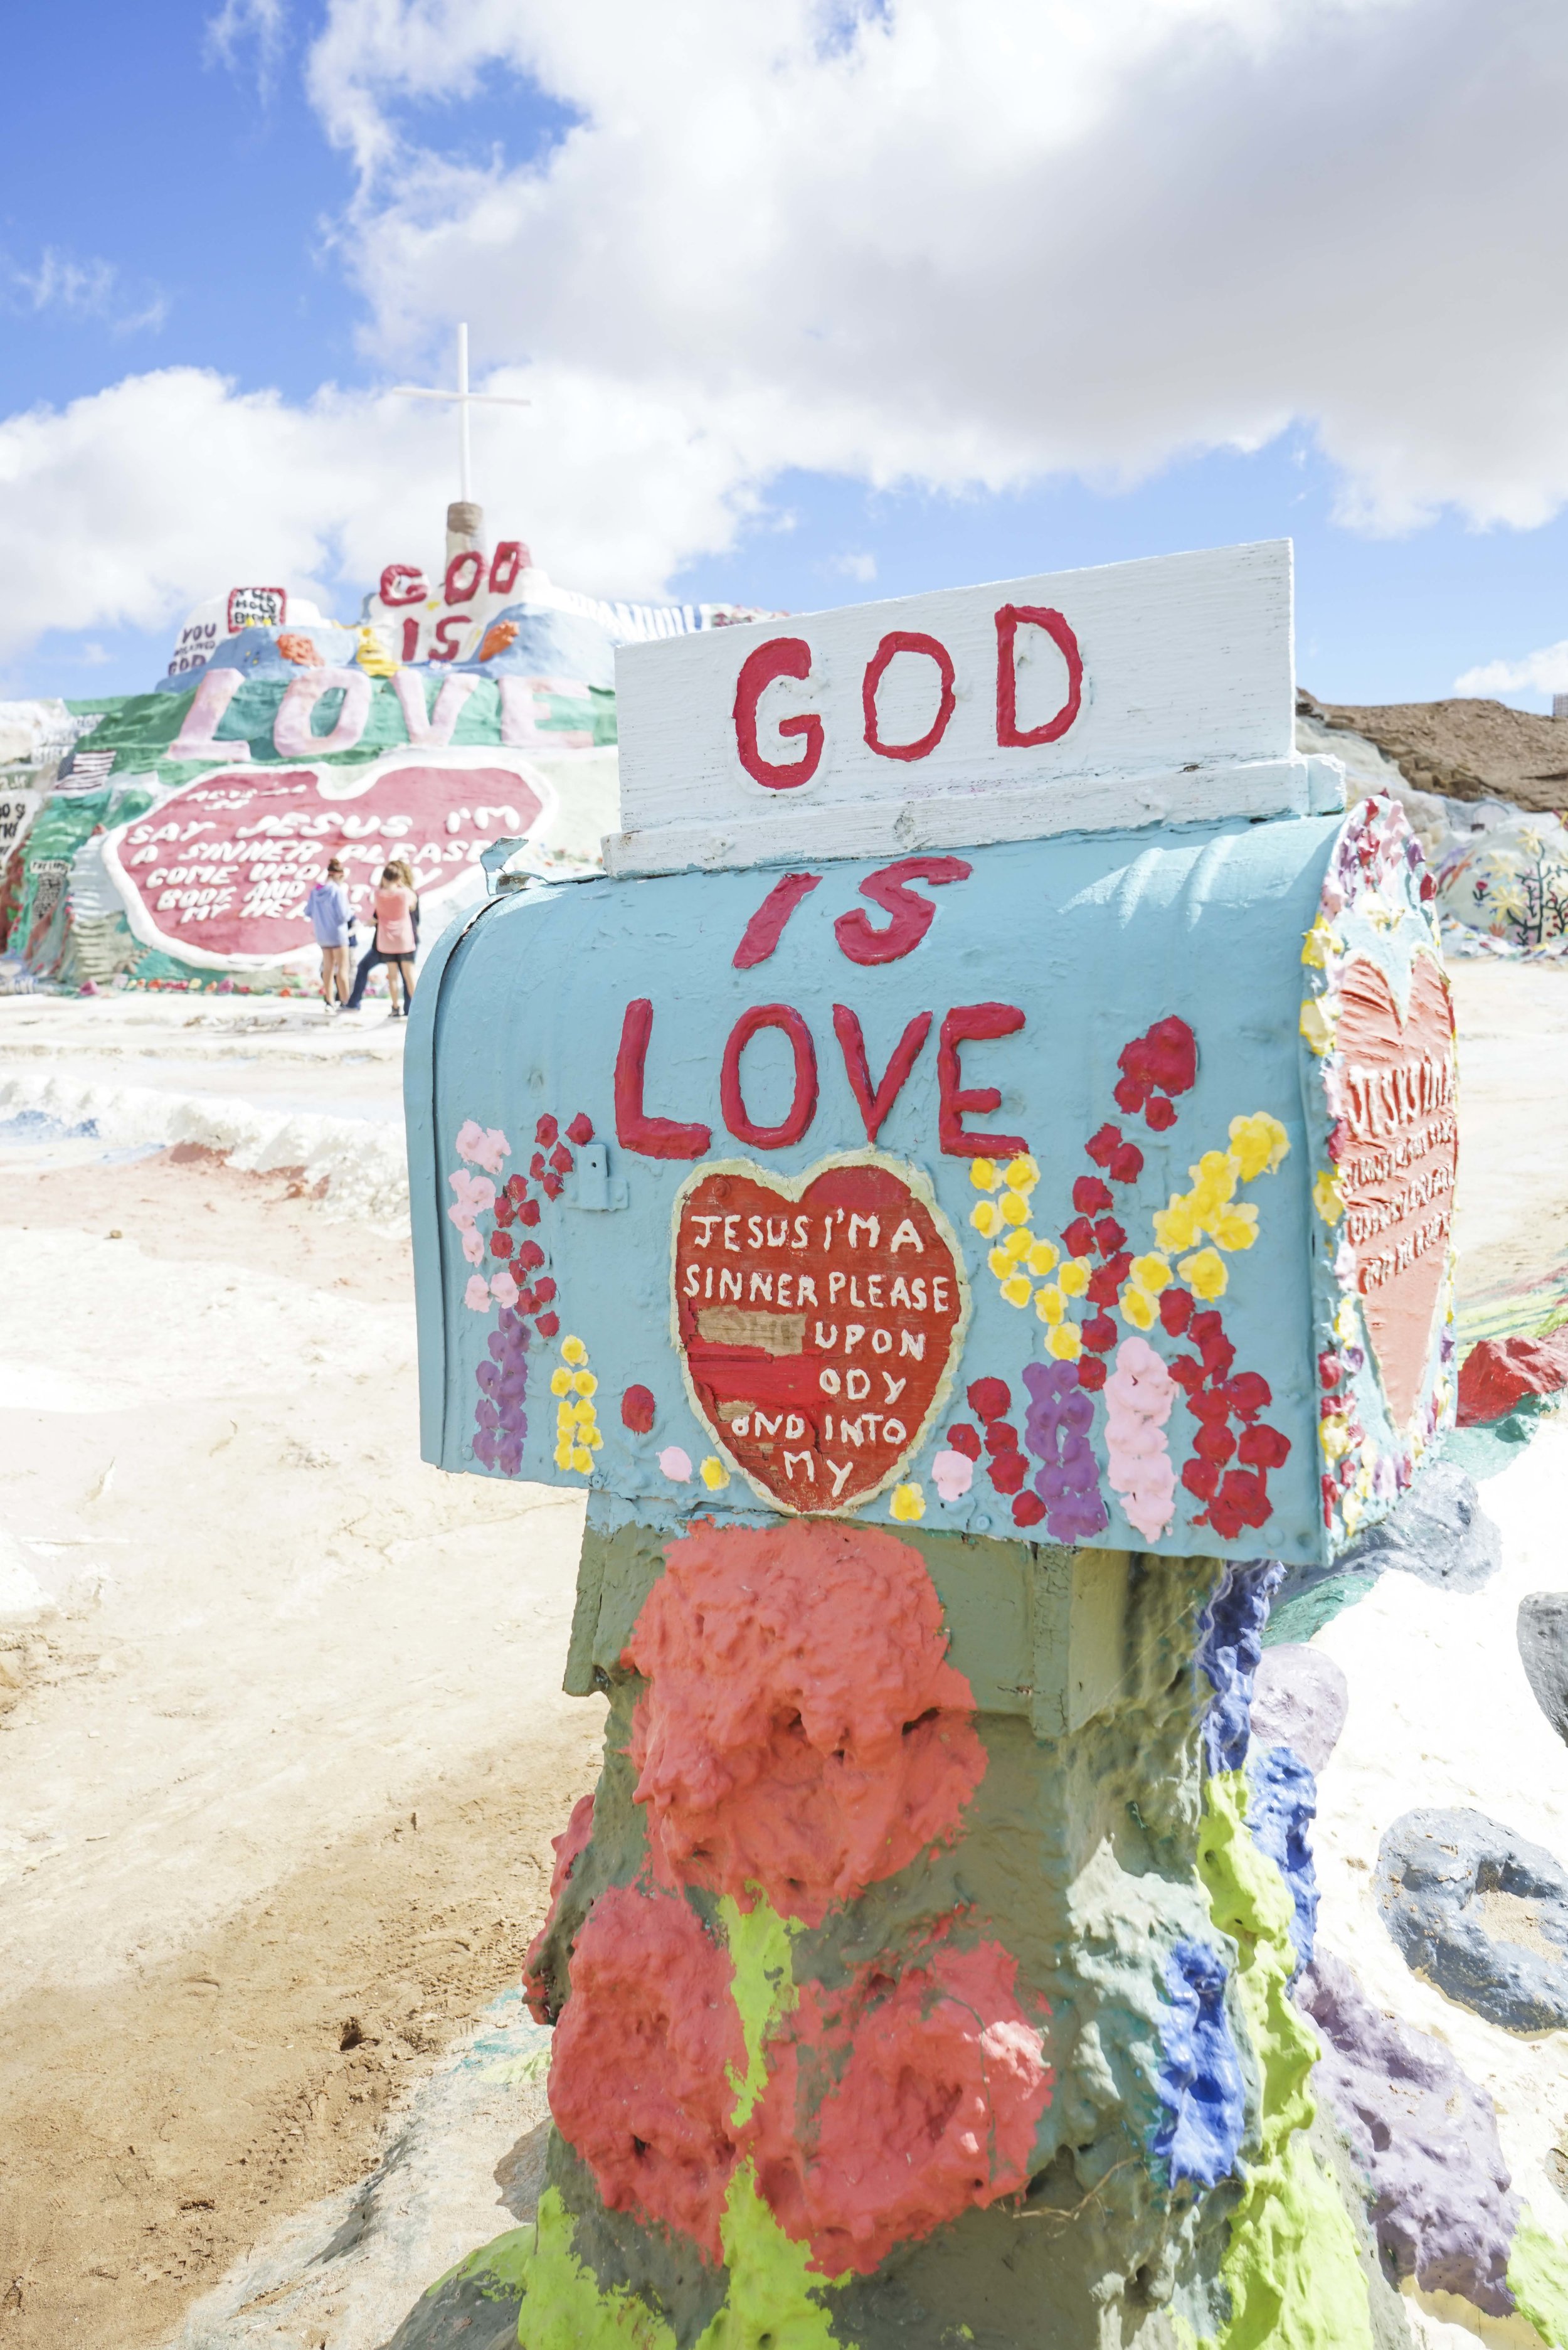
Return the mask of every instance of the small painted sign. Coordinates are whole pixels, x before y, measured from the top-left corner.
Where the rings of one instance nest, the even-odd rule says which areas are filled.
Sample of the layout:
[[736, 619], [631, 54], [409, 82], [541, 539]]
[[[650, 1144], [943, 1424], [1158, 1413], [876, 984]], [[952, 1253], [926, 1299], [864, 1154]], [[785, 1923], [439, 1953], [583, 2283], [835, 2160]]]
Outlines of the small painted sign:
[[1283, 541], [939, 592], [622, 649], [618, 656], [623, 835], [606, 853], [612, 872], [757, 862], [804, 847], [844, 856], [1235, 814], [1306, 813], [1309, 767], [1294, 752], [1291, 551]]

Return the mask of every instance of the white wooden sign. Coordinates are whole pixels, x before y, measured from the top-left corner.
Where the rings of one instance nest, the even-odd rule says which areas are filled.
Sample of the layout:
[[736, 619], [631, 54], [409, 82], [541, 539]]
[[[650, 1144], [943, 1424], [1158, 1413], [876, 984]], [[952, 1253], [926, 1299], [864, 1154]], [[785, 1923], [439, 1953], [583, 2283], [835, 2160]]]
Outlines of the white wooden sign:
[[626, 874], [760, 863], [799, 853], [847, 857], [1237, 815], [1265, 817], [1333, 804], [1336, 777], [1294, 752], [1291, 543], [1282, 540], [929, 594], [626, 647], [617, 654], [622, 832], [606, 842], [607, 868]]

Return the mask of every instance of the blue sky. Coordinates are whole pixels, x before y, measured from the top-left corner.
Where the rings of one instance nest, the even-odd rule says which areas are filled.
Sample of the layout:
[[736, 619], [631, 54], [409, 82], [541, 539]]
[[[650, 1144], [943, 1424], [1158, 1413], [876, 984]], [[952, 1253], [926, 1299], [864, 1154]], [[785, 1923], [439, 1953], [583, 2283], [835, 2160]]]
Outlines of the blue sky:
[[[16, 444], [37, 488], [0, 557], [9, 576], [0, 692], [106, 693], [148, 685], [161, 668], [178, 607], [290, 557], [343, 612], [382, 559], [435, 553], [449, 477], [449, 442], [433, 420], [355, 408], [357, 487], [341, 517], [328, 510], [346, 426], [321, 424], [320, 387], [364, 397], [447, 365], [456, 303], [471, 317], [477, 370], [509, 387], [532, 369], [536, 423], [488, 422], [475, 438], [483, 494], [494, 535], [522, 534], [573, 585], [797, 608], [1255, 537], [1290, 535], [1297, 548], [1298, 671], [1325, 698], [1351, 702], [1428, 699], [1449, 692], [1461, 673], [1568, 639], [1559, 437], [1499, 404], [1493, 428], [1478, 376], [1472, 419], [1423, 412], [1430, 377], [1463, 369], [1462, 318], [1435, 317], [1430, 348], [1401, 353], [1396, 317], [1378, 345], [1378, 285], [1347, 282], [1343, 317], [1311, 296], [1313, 255], [1281, 253], [1303, 293], [1293, 317], [1243, 252], [1222, 296], [1239, 323], [1235, 373], [1252, 381], [1240, 415], [1222, 367], [1198, 387], [1157, 338], [1129, 362], [1125, 324], [1100, 321], [1107, 406], [1126, 420], [1102, 432], [1093, 380], [1054, 419], [1053, 362], [1020, 348], [1018, 380], [998, 400], [930, 343], [929, 381], [907, 319], [879, 319], [889, 372], [912, 387], [869, 400], [836, 350], [818, 388], [809, 347], [814, 327], [781, 356], [750, 312], [717, 358], [703, 341], [728, 333], [721, 307], [693, 324], [690, 286], [634, 284], [617, 245], [634, 247], [642, 225], [630, 197], [598, 198], [590, 185], [541, 224], [528, 209], [574, 123], [593, 126], [607, 68], [521, 0], [512, 47], [492, 39], [433, 68], [372, 54], [343, 1], [285, 15], [277, 0], [235, 7], [226, 58], [202, 9], [148, 0], [138, 9], [13, 12], [0, 95], [0, 421], [50, 412]], [[680, 436], [689, 387], [691, 488], [637, 442], [639, 347]], [[213, 369], [229, 387], [184, 424], [171, 400], [168, 431], [149, 452], [168, 370]], [[72, 403], [144, 384], [152, 425], [61, 421]], [[306, 464], [329, 484], [295, 534], [262, 546]], [[391, 163], [368, 164], [345, 127], [351, 103], [380, 126]], [[59, 522], [60, 491], [86, 470], [102, 506]], [[1091, 108], [1078, 153], [1083, 173], [1111, 170]], [[1148, 298], [1142, 246], [1123, 248], [1129, 302]], [[192, 509], [173, 544], [147, 518], [188, 496]], [[227, 454], [211, 480], [203, 473], [208, 424], [222, 420]], [[599, 465], [591, 423], [602, 398], [615, 454]], [[266, 429], [253, 432], [244, 396], [276, 391]], [[1351, 415], [1361, 358], [1382, 403]], [[1435, 237], [1442, 224], [1398, 220], [1399, 239]], [[878, 297], [832, 296], [856, 324]], [[1506, 698], [1547, 706], [1539, 684], [1515, 682]], [[1249, 316], [1273, 372], [1253, 370]], [[1324, 359], [1344, 336], [1344, 384]], [[1432, 13], [1465, 34], [1459, 1]], [[948, 464], [943, 436], [978, 454]], [[1296, 413], [1293, 335], [1303, 358]]]

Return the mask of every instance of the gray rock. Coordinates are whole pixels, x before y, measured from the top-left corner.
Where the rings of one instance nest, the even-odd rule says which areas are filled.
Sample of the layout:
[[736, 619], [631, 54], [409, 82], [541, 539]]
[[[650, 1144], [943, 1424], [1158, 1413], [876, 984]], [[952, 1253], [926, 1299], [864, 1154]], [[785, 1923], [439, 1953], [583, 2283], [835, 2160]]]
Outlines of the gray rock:
[[1251, 1732], [1255, 1743], [1289, 1745], [1315, 1775], [1323, 1771], [1344, 1728], [1348, 1708], [1348, 1686], [1343, 1670], [1327, 1655], [1303, 1643], [1283, 1643], [1265, 1649], [1256, 1670], [1251, 1704]]
[[1547, 1592], [1530, 1595], [1520, 1603], [1517, 1622], [1517, 1640], [1526, 1677], [1542, 1711], [1559, 1736], [1568, 1742], [1568, 1592]]
[[1295, 1983], [1294, 1999], [1318, 2027], [1324, 2046], [1314, 2084], [1326, 2097], [1372, 2193], [1372, 2217], [1380, 2250], [1396, 2277], [1414, 2276], [1421, 2289], [1459, 2294], [1488, 2314], [1507, 2315], [1515, 2306], [1505, 2278], [1520, 2208], [1502, 2154], [1492, 2102], [1458, 2068], [1450, 2053], [1434, 2036], [1412, 2030], [1374, 2007], [1345, 1964], [1324, 1950]]
[[1568, 2025], [1568, 1874], [1549, 1853], [1475, 1810], [1455, 1809], [1413, 1810], [1391, 1825], [1380, 1846], [1376, 1885], [1384, 1921], [1410, 1967], [1458, 2002], [1509, 2031], [1530, 2035]]
[[1499, 1531], [1481, 1508], [1475, 1482], [1453, 1462], [1439, 1459], [1426, 1465], [1392, 1514], [1348, 1546], [1335, 1562], [1335, 1573], [1397, 1568], [1445, 1591], [1469, 1593], [1482, 1588], [1501, 1565]]

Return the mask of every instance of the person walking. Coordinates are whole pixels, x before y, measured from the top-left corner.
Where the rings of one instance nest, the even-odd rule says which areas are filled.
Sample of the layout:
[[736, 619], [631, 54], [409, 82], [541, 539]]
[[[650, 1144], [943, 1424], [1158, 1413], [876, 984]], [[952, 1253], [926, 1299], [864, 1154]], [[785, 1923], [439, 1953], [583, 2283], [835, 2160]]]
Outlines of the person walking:
[[384, 866], [375, 894], [376, 950], [388, 966], [393, 1018], [406, 1017], [414, 987], [413, 959], [417, 943], [413, 919], [418, 899], [410, 883], [402, 878], [407, 868], [392, 862]]
[[[371, 944], [356, 969], [352, 992], [346, 1009], [357, 1012], [360, 1007], [366, 987], [372, 972], [390, 960], [378, 946], [373, 925]], [[420, 911], [415, 878], [411, 868], [404, 859], [391, 860], [385, 870], [395, 874], [399, 882], [414, 897], [411, 920], [416, 951], [420, 930]]]
[[315, 939], [321, 952], [321, 993], [328, 1013], [334, 1008], [334, 993], [338, 1005], [346, 1005], [349, 1000], [350, 967], [350, 909], [342, 864], [336, 857], [327, 863], [325, 875], [308, 893], [305, 910], [311, 921]]

